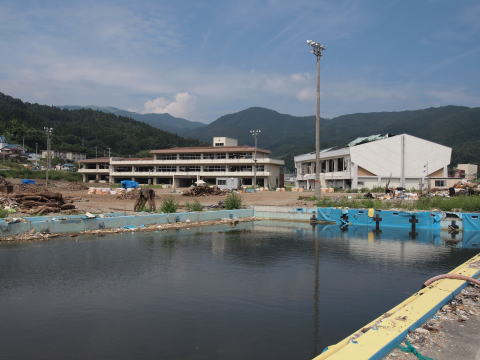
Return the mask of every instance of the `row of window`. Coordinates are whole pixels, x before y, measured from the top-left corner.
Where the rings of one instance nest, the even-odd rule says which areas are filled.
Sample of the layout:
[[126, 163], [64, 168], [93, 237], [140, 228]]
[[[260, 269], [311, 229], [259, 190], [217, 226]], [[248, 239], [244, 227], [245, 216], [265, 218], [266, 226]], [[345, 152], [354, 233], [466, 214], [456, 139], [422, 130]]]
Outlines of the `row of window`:
[[239, 152], [237, 153], [228, 153], [228, 157], [226, 153], [193, 153], [171, 154], [157, 154], [156, 157], [157, 160], [188, 160], [211, 159], [227, 159], [225, 158], [234, 159], [253, 159], [253, 153], [249, 152]]
[[[253, 171], [253, 166], [236, 166], [214, 165], [203, 166], [203, 171], [201, 166], [193, 165], [185, 165], [179, 166], [177, 171], [177, 166], [173, 165], [160, 165], [162, 166], [150, 167], [133, 167], [119, 166], [114, 168], [114, 171], [119, 172], [130, 172], [134, 171], [139, 172], [147, 172], [151, 171], [166, 172], [198, 172], [202, 171], [207, 172], [249, 172]], [[257, 172], [265, 171], [264, 165], [257, 165]]]

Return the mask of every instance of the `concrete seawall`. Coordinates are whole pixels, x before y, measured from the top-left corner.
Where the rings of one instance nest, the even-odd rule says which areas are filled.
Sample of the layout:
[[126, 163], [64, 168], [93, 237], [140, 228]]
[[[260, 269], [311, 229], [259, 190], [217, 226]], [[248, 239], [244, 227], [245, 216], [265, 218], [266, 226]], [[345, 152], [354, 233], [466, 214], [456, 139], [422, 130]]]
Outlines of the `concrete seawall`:
[[23, 218], [15, 222], [8, 223], [4, 220], [0, 220], [0, 237], [5, 237], [17, 235], [32, 231], [50, 233], [77, 233], [92, 230], [110, 229], [126, 227], [126, 226], [139, 227], [158, 224], [171, 224], [179, 222], [197, 222], [226, 219], [245, 218], [254, 216], [254, 209], [238, 209], [236, 210], [227, 210], [196, 212], [190, 212], [166, 214], [149, 214], [127, 215], [123, 213], [104, 214], [91, 218], [84, 215], [60, 216], [47, 216]]

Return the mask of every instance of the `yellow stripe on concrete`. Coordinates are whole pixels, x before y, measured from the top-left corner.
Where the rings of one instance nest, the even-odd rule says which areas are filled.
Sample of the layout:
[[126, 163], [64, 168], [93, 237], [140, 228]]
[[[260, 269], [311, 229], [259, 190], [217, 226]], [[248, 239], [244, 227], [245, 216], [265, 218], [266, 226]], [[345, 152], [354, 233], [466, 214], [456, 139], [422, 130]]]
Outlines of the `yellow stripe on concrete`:
[[[463, 286], [465, 282], [461, 280], [444, 279], [435, 282], [431, 285], [419, 291], [395, 307], [353, 334], [336, 344], [328, 347], [329, 349], [312, 360], [346, 360], [377, 359], [387, 354], [389, 349], [397, 345], [402, 340], [401, 336], [409, 330], [419, 326], [430, 317], [442, 301], [450, 297]], [[473, 276], [480, 271], [480, 253], [472, 258], [449, 273]]]

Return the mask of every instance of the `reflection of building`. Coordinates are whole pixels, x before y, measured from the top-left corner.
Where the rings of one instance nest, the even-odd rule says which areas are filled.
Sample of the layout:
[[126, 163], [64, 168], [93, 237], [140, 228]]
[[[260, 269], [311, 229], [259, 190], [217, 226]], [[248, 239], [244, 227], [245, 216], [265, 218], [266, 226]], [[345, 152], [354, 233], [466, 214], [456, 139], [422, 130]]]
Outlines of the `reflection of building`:
[[[452, 148], [406, 134], [393, 136], [387, 133], [386, 135], [374, 135], [369, 137], [356, 139], [345, 146], [332, 148], [321, 151], [321, 178], [322, 186], [359, 189], [363, 188], [384, 187], [388, 182], [391, 187], [419, 188], [425, 183], [425, 179], [446, 178], [448, 174], [447, 168], [450, 163]], [[301, 155], [295, 156], [296, 180], [297, 186], [309, 189], [314, 188], [315, 170], [315, 152]]]
[[188, 187], [199, 178], [209, 184], [224, 186], [231, 183], [248, 186], [253, 184], [255, 161], [256, 169], [257, 185], [274, 188], [282, 184], [281, 171], [284, 161], [275, 159], [269, 157], [270, 151], [249, 146], [238, 146], [237, 140], [224, 137], [214, 137], [213, 146], [201, 147], [181, 147], [151, 151], [153, 157], [140, 159], [136, 158], [106, 158], [82, 160], [79, 172], [83, 174], [84, 181], [108, 180], [117, 183], [123, 180], [134, 180], [144, 184], [166, 184], [178, 187]]
[[[66, 160], [69, 160], [73, 162], [77, 162], [81, 160], [85, 160], [86, 158], [86, 154], [82, 153], [70, 152], [62, 152], [58, 151], [50, 150], [50, 156], [53, 160], [53, 158], [58, 158]], [[42, 150], [41, 153], [41, 157], [43, 158], [47, 158], [48, 152], [48, 150]]]

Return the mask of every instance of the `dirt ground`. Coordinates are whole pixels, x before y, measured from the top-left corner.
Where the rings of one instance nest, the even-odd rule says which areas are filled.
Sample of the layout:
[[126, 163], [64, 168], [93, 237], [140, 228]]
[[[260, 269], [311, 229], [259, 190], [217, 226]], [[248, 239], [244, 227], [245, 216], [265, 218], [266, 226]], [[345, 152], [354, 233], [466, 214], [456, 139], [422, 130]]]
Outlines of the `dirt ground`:
[[[136, 200], [130, 199], [117, 199], [116, 195], [109, 195], [87, 194], [88, 184], [59, 181], [50, 181], [49, 186], [49, 190], [55, 192], [60, 192], [64, 197], [73, 198], [75, 207], [81, 212], [90, 212], [94, 213], [111, 212], [133, 212], [133, 207]], [[244, 206], [261, 205], [289, 206], [294, 207], [302, 207], [313, 206], [314, 202], [310, 200], [299, 200], [299, 197], [306, 197], [313, 196], [313, 192], [286, 192], [265, 191], [254, 193], [241, 193]], [[156, 196], [157, 208], [163, 197], [171, 196], [176, 197], [181, 209], [184, 207], [185, 203], [197, 200], [204, 206], [215, 205], [220, 201], [225, 200], [226, 195], [214, 196], [207, 196], [191, 197], [183, 196], [180, 192], [187, 189], [177, 189], [177, 193], [172, 193], [170, 189], [155, 189]], [[18, 185], [21, 179], [7, 179], [11, 182]], [[329, 193], [324, 196], [342, 196], [342, 193]], [[37, 181], [38, 187], [44, 186], [44, 181]], [[105, 183], [105, 188], [109, 185]]]

